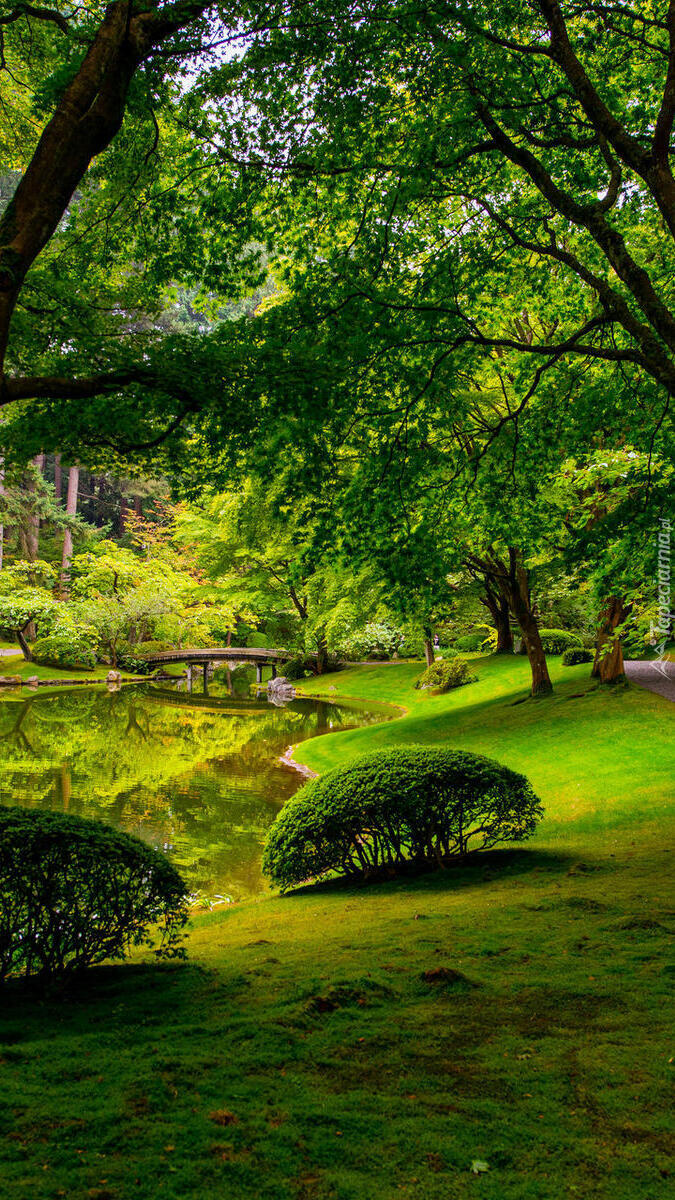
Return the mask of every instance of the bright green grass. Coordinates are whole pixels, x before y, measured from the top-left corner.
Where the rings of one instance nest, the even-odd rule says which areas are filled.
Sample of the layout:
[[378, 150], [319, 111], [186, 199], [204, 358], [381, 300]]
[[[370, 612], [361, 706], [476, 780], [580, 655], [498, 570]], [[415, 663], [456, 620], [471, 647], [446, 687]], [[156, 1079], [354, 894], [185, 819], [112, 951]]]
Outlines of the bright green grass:
[[403, 720], [345, 733], [338, 738], [327, 735], [304, 744], [296, 750], [296, 760], [321, 773], [352, 756], [373, 749], [409, 742], [442, 743], [490, 756], [528, 776], [545, 804], [546, 815], [536, 839], [545, 845], [562, 839], [583, 845], [589, 836], [615, 835], [622, 829], [674, 820], [672, 799], [675, 756], [673, 749], [673, 706], [659, 696], [636, 687], [600, 688], [590, 681], [588, 664], [562, 668], [559, 657], [548, 660], [556, 692], [551, 697], [535, 700], [528, 698], [529, 666], [523, 658], [476, 658], [472, 665], [479, 676], [478, 682], [439, 697], [413, 689], [422, 666], [409, 663], [395, 668], [362, 667], [302, 686], [305, 692], [364, 696], [404, 705], [409, 713]]
[[[303, 746], [297, 756], [322, 769], [368, 747], [413, 740], [444, 741], [490, 753], [529, 772], [547, 805], [547, 820], [531, 848], [493, 854], [476, 867], [361, 888], [325, 887], [200, 916], [190, 932], [190, 964], [165, 970], [140, 965], [93, 973], [77, 996], [40, 1001], [9, 990], [0, 1024], [0, 1191], [6, 1200], [221, 1200], [570, 1200], [661, 1200], [672, 1184], [672, 996], [675, 962], [669, 955], [675, 916], [664, 803], [671, 794], [666, 741], [674, 711], [659, 697], [629, 689], [565, 699], [588, 685], [585, 672], [570, 668], [556, 698], [511, 706], [526, 691], [526, 663], [480, 659], [480, 682], [438, 699], [411, 690], [418, 667], [360, 668], [324, 681], [324, 688], [407, 706], [410, 715], [384, 726], [322, 738]], [[460, 973], [458, 978], [422, 977], [440, 967]], [[490, 1165], [485, 1174], [470, 1173], [475, 1159]]]
[[[42, 665], [32, 662], [27, 662], [20, 653], [13, 655], [4, 655], [0, 657], [0, 675], [9, 676], [17, 676], [23, 680], [36, 675], [38, 679], [61, 680], [98, 680], [105, 681], [111, 667], [99, 665], [93, 668], [76, 669], [72, 668], [62, 668]], [[0, 692], [0, 697], [5, 693]]]

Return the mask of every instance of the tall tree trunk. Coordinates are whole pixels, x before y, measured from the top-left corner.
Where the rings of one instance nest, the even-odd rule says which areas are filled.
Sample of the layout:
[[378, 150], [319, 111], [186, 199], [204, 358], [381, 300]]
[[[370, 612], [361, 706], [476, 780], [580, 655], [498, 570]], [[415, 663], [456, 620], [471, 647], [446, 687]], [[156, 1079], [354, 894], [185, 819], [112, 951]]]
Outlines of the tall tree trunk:
[[5, 492], [5, 479], [4, 456], [0, 455], [0, 570], [2, 570], [4, 557], [4, 525], [2, 509], [2, 505]]
[[[36, 560], [39, 556], [39, 545], [40, 519], [38, 514], [34, 512], [31, 516], [29, 525], [26, 531], [25, 546], [27, 559], [32, 562]], [[33, 464], [40, 475], [44, 469], [45, 458], [45, 454], [39, 454], [33, 458]], [[37, 490], [36, 484], [31, 480], [27, 490], [31, 493], [35, 493]]]
[[497, 612], [494, 617], [495, 626], [497, 631], [497, 639], [496, 654], [513, 654], [514, 648], [513, 634], [510, 623], [510, 617], [508, 605], [506, 601], [502, 601]]
[[624, 676], [623, 648], [621, 638], [615, 635], [616, 628], [628, 617], [629, 608], [622, 597], [612, 595], [601, 612], [596, 635], [596, 651], [591, 676], [606, 684], [623, 681]]
[[432, 629], [428, 626], [423, 626], [424, 648], [425, 659], [427, 667], [431, 666], [435, 660], [432, 636]]
[[[79, 479], [79, 467], [71, 466], [69, 470], [66, 509], [67, 515], [75, 517], [77, 511], [77, 506]], [[69, 569], [73, 551], [72, 531], [67, 527], [64, 531], [61, 572], [60, 580], [62, 589], [66, 587]]]
[[510, 609], [520, 628], [530, 664], [532, 676], [531, 695], [536, 696], [550, 694], [553, 690], [536, 618], [531, 600], [528, 575], [520, 553], [517, 549], [510, 547], [508, 568], [500, 565], [499, 571], [494, 574], [495, 581], [503, 598], [507, 600]]
[[54, 484], [55, 494], [57, 502], [60, 502], [62, 497], [62, 478], [61, 455], [57, 453], [55, 456], [54, 465]]
[[484, 575], [483, 580], [484, 595], [480, 598], [481, 602], [489, 611], [497, 633], [496, 654], [513, 654], [514, 647], [513, 638], [510, 622], [509, 602], [493, 587], [489, 577]]
[[317, 674], [321, 675], [326, 672], [328, 665], [328, 648], [325, 631], [323, 631], [317, 637]]

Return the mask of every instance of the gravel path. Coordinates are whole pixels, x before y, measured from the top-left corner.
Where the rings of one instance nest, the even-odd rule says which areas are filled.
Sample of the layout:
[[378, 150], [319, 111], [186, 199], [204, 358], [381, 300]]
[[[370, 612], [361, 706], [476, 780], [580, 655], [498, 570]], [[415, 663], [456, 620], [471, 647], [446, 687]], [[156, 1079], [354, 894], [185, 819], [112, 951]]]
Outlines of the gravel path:
[[630, 681], [646, 689], [659, 694], [671, 701], [675, 702], [675, 662], [670, 661], [654, 662], [640, 660], [625, 662], [625, 674]]
[[14, 648], [0, 648], [0, 656], [9, 656], [18, 654], [20, 651], [18, 647]]

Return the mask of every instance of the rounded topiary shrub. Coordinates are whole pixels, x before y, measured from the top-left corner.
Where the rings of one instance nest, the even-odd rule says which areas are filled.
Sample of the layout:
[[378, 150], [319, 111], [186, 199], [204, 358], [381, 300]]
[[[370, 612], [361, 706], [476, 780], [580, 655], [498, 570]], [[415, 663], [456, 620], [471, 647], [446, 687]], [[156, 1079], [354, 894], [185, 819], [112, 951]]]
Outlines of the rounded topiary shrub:
[[477, 632], [467, 634], [457, 638], [454, 644], [457, 650], [467, 653], [480, 651], [483, 647], [483, 643], [487, 640], [485, 633]]
[[591, 651], [582, 647], [573, 647], [568, 649], [563, 653], [562, 660], [562, 665], [571, 666], [586, 663], [590, 663], [594, 661], [594, 653]]
[[53, 634], [36, 640], [32, 648], [33, 659], [37, 664], [68, 669], [93, 669], [96, 665], [96, 656], [93, 648], [84, 642], [66, 635]]
[[446, 659], [438, 659], [427, 668], [416, 684], [416, 688], [432, 688], [444, 693], [454, 688], [476, 681], [477, 677], [470, 669], [469, 665], [463, 658], [454, 656]]
[[368, 754], [305, 785], [282, 809], [270, 831], [263, 856], [263, 871], [283, 889], [333, 873], [362, 877], [383, 870], [394, 872], [410, 861], [419, 866], [442, 865], [473, 851], [488, 849], [502, 842], [520, 841], [531, 835], [543, 810], [527, 779], [490, 759], [460, 751], [417, 746]]
[[0, 982], [11, 976], [39, 977], [45, 980], [73, 973], [108, 959], [123, 959], [132, 945], [157, 945], [156, 955], [163, 958], [181, 954], [180, 943], [187, 916], [186, 886], [178, 872], [161, 853], [135, 838], [98, 822], [52, 812], [40, 812], [14, 807], [0, 807]]
[[566, 630], [546, 629], [540, 629], [540, 635], [543, 649], [546, 654], [554, 655], [563, 654], [566, 649], [570, 648], [583, 647], [583, 643], [581, 637], [577, 634]]

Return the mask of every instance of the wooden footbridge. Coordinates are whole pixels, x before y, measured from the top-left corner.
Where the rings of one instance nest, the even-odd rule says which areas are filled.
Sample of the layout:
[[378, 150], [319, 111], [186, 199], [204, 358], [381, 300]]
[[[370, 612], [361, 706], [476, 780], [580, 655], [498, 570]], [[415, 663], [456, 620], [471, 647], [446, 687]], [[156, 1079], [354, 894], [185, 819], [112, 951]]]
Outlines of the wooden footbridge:
[[261, 685], [263, 667], [271, 666], [272, 678], [276, 677], [278, 665], [296, 657], [294, 653], [281, 649], [238, 647], [228, 647], [199, 648], [167, 651], [145, 656], [141, 655], [149, 665], [158, 666], [184, 662], [187, 666], [202, 665], [205, 685], [209, 666], [214, 663], [248, 663], [256, 665], [256, 681]]

